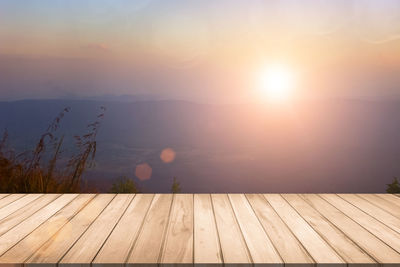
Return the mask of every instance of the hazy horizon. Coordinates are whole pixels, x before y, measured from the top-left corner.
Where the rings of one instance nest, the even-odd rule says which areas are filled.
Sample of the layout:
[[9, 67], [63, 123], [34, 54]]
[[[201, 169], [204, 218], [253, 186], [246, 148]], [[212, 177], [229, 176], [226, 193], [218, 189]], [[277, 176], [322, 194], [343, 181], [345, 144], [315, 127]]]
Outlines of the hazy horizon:
[[372, 0], [332, 1], [314, 0], [300, 1], [290, 0], [258, 1], [193, 1], [189, 2], [174, 0], [167, 1], [153, 0], [127, 1], [123, 0], [53, 1], [40, 0], [35, 2], [15, 1], [0, 1], [0, 8], [0, 87], [0, 99], [5, 100], [36, 98], [90, 97], [107, 94], [123, 95], [150, 94], [164, 98], [187, 100], [197, 102], [220, 103], [258, 102], [263, 100], [258, 91], [257, 79], [260, 71], [271, 65], [283, 65], [291, 69], [298, 77], [296, 88], [296, 97], [327, 98], [382, 98], [399, 97], [400, 70], [400, 0], [376, 1]]
[[[169, 192], [173, 177], [177, 177], [184, 192], [309, 192], [344, 192], [361, 193], [384, 192], [387, 184], [400, 174], [400, 145], [398, 141], [400, 128], [400, 102], [338, 101], [315, 102], [311, 105], [304, 104], [296, 109], [284, 110], [268, 110], [261, 105], [215, 105], [176, 101], [122, 102], [104, 101], [56, 100], [32, 100], [16, 102], [0, 102], [0, 130], [7, 129], [9, 147], [16, 152], [32, 151], [49, 124], [60, 111], [67, 106], [72, 108], [62, 121], [56, 135], [65, 137], [60, 162], [64, 162], [75, 149], [73, 136], [86, 133], [86, 125], [95, 119], [101, 105], [105, 105], [107, 109], [97, 139], [96, 165], [85, 173], [85, 179], [89, 179], [90, 183], [103, 192], [108, 192], [110, 186], [118, 177], [125, 176], [133, 179], [146, 192]], [[144, 164], [152, 171], [144, 180], [135, 170]], [[165, 149], [173, 152], [172, 162], [163, 160], [162, 154]]]

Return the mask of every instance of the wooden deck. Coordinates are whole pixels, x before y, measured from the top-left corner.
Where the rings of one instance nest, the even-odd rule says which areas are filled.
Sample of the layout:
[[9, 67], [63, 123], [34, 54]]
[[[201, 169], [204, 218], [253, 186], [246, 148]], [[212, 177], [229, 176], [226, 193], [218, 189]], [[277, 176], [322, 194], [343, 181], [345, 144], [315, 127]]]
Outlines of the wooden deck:
[[97, 194], [10, 194], [0, 194], [0, 264], [111, 264], [138, 263], [165, 264], [169, 263], [228, 264], [300, 264], [314, 266], [318, 264], [344, 265], [348, 264], [375, 265], [386, 264], [400, 267], [400, 197], [395, 195], [373, 194], [307, 194], [303, 195], [289, 194], [193, 194]]

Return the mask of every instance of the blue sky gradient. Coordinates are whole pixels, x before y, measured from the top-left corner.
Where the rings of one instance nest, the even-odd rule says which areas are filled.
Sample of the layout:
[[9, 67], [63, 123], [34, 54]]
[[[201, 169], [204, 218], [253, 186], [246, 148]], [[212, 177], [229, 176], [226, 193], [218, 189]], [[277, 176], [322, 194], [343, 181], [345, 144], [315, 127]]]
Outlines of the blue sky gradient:
[[304, 95], [331, 97], [388, 97], [398, 94], [400, 56], [398, 52], [400, 32], [400, 0], [394, 0], [324, 0], [278, 0], [220, 1], [204, 0], [200, 1], [160, 0], [38, 0], [34, 1], [12, 0], [0, 0], [0, 70], [8, 74], [0, 77], [0, 99], [4, 100], [25, 98], [62, 97], [68, 95], [130, 94], [149, 93], [166, 97], [211, 102], [246, 102], [254, 100], [253, 87], [255, 72], [272, 61], [292, 66], [302, 73]]

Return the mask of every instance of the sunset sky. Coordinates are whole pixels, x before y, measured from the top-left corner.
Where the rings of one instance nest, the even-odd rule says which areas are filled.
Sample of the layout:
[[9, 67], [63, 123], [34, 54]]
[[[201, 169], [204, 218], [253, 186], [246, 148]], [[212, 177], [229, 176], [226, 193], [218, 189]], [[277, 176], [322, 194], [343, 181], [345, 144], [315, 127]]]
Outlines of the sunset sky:
[[106, 94], [149, 94], [168, 99], [180, 99], [202, 102], [232, 103], [256, 101], [260, 96], [257, 90], [260, 71], [272, 65], [285, 66], [296, 74], [296, 96], [305, 97], [387, 98], [400, 95], [400, 0], [325, 0], [279, 0], [264, 1], [260, 0], [206, 0], [196, 1], [134, 0], [37, 0], [33, 1], [11, 0], [0, 0], [0, 100], [33, 98], [82, 97]]

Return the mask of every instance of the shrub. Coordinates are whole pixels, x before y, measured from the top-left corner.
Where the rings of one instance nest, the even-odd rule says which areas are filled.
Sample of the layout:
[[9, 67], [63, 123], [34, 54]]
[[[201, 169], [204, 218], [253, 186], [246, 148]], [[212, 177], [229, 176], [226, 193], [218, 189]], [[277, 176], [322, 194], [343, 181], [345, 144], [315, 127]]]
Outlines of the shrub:
[[180, 184], [175, 176], [173, 179], [173, 183], [171, 188], [171, 192], [174, 193], [181, 193], [181, 189]]
[[389, 193], [393, 194], [398, 193], [400, 193], [400, 185], [398, 180], [395, 176], [394, 179], [392, 183], [388, 184], [387, 183], [387, 187], [386, 192]]
[[109, 192], [114, 193], [140, 193], [140, 191], [137, 186], [133, 179], [131, 179], [125, 176], [123, 176], [115, 181], [112, 185], [111, 191]]

